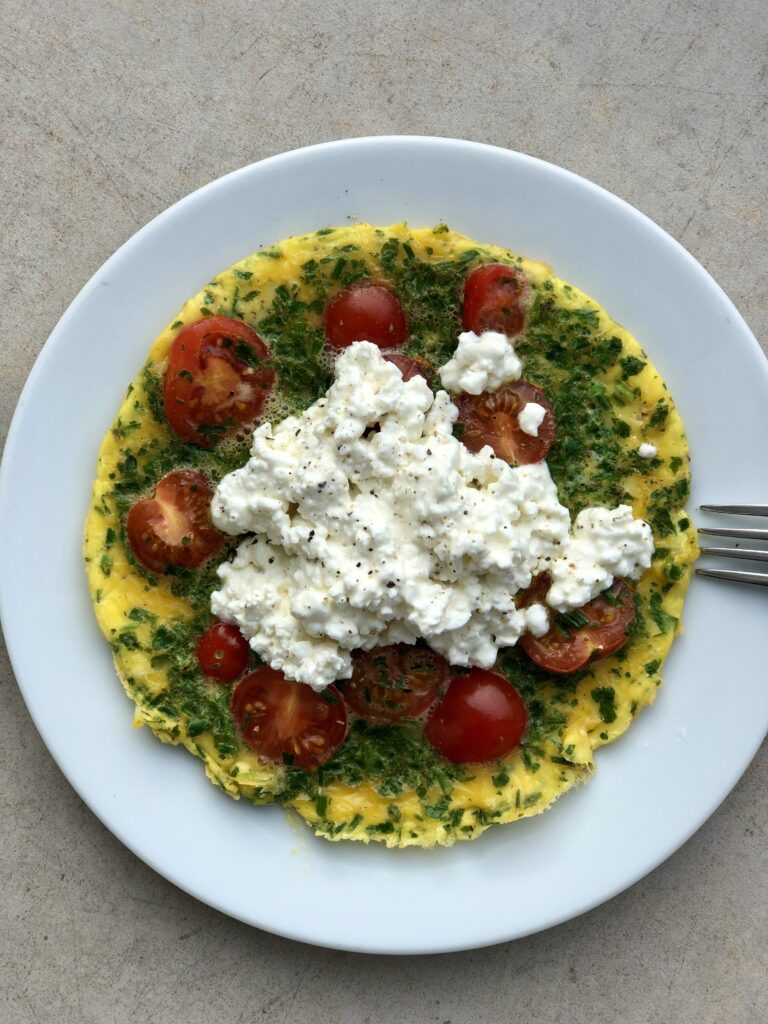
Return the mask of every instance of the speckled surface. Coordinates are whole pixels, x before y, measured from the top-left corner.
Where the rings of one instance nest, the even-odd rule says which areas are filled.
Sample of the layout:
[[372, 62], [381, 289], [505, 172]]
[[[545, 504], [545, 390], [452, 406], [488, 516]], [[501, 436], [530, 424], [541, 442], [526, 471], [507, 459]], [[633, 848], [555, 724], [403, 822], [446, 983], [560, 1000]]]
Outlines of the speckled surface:
[[[768, 336], [768, 187], [768, 25], [762, 0], [726, 2], [465, 2], [315, 3], [212, 0], [208, 3], [5, 0], [0, 61], [0, 265], [3, 311], [0, 423], [4, 438], [21, 387], [45, 338], [75, 294], [113, 250], [156, 213], [214, 177], [264, 156], [318, 141], [364, 134], [411, 133], [465, 137], [522, 150], [576, 170], [635, 204], [685, 244], [727, 290], [764, 346]], [[4, 737], [0, 779], [0, 1021], [66, 1024], [235, 1021], [493, 1024], [506, 1020], [603, 1024], [757, 1024], [768, 1017], [768, 810], [768, 759], [764, 748], [726, 803], [684, 848], [634, 888], [580, 919], [530, 938], [480, 952], [397, 960], [324, 951], [276, 938], [232, 921], [175, 889], [127, 852], [88, 811], [63, 779], [27, 716], [3, 648], [1, 702]]]

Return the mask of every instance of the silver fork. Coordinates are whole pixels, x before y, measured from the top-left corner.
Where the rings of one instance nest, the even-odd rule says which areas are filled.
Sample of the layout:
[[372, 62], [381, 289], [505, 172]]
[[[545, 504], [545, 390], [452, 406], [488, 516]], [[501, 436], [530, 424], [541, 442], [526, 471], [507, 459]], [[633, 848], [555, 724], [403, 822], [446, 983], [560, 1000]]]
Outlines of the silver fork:
[[[700, 567], [696, 569], [696, 574], [726, 580], [764, 586], [768, 586], [768, 573]], [[722, 556], [768, 563], [768, 550], [732, 547], [701, 547], [702, 555]], [[699, 535], [726, 537], [741, 540], [768, 541], [768, 529], [710, 528], [698, 528]], [[701, 505], [700, 510], [708, 512], [755, 516], [768, 516], [768, 505]]]

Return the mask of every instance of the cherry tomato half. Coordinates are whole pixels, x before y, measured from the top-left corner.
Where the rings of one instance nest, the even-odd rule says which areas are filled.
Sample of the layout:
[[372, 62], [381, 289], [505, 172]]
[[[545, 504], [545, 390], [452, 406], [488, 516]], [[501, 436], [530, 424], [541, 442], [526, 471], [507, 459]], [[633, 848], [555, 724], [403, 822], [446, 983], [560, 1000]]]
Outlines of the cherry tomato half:
[[304, 770], [312, 770], [331, 758], [346, 737], [348, 722], [346, 707], [339, 691], [331, 685], [319, 694], [306, 684], [287, 680], [282, 672], [263, 666], [243, 678], [234, 688], [231, 700], [231, 713], [245, 743], [265, 760], [289, 762]]
[[243, 674], [248, 665], [250, 646], [236, 625], [217, 622], [208, 628], [197, 640], [195, 650], [203, 674], [221, 682], [232, 682]]
[[223, 537], [211, 521], [210, 507], [213, 491], [209, 478], [201, 471], [185, 469], [169, 472], [157, 483], [153, 496], [142, 499], [132, 506], [126, 520], [126, 530], [129, 543], [137, 559], [147, 568], [155, 572], [164, 573], [171, 567], [198, 568], [221, 547]]
[[512, 266], [496, 263], [490, 263], [478, 267], [470, 273], [465, 282], [462, 321], [464, 329], [479, 334], [485, 331], [497, 331], [512, 337], [520, 333], [524, 326], [525, 316], [523, 304], [526, 290], [526, 280], [521, 271]]
[[370, 721], [382, 724], [392, 723], [406, 717], [415, 718], [433, 704], [448, 678], [449, 667], [445, 659], [425, 646], [398, 644], [366, 651], [358, 651], [353, 656], [353, 670], [351, 679], [343, 685], [343, 697], [351, 710]]
[[325, 310], [325, 332], [328, 343], [334, 348], [343, 348], [357, 341], [368, 341], [382, 348], [389, 348], [401, 345], [409, 335], [404, 310], [397, 296], [387, 286], [369, 281], [361, 281], [337, 293], [328, 303]]
[[394, 364], [400, 371], [404, 382], [418, 376], [423, 377], [431, 387], [436, 380], [436, 372], [434, 366], [425, 359], [419, 356], [408, 355], [401, 353], [388, 353], [384, 353], [384, 359]]
[[239, 426], [252, 423], [258, 416], [274, 386], [275, 372], [269, 363], [271, 351], [252, 328], [238, 320], [217, 316], [207, 318], [189, 325], [179, 332], [172, 345], [164, 378], [164, 410], [170, 426], [184, 440], [207, 448]]
[[[455, 396], [453, 400], [459, 411], [458, 422], [463, 425], [462, 441], [470, 451], [476, 452], [486, 445], [490, 445], [496, 455], [514, 466], [536, 463], [545, 458], [555, 438], [556, 424], [552, 406], [539, 388], [523, 379], [492, 392], [484, 392], [477, 396], [464, 393]], [[534, 402], [544, 407], [545, 415], [536, 436], [531, 436], [521, 429], [518, 416], [528, 402]]]
[[475, 667], [466, 674], [453, 677], [445, 694], [431, 712], [424, 733], [427, 740], [447, 759], [459, 763], [492, 761], [506, 754], [518, 745], [526, 729], [528, 718], [526, 706], [518, 691], [501, 675]]
[[[628, 639], [628, 629], [636, 614], [633, 592], [623, 579], [616, 579], [611, 587], [576, 612], [570, 614], [571, 622], [586, 619], [586, 623], [580, 626], [572, 626], [567, 618], [553, 614], [554, 620], [548, 632], [541, 637], [526, 635], [520, 639], [521, 647], [536, 665], [548, 671], [557, 674], [568, 674], [579, 670], [592, 661], [607, 656], [620, 648]], [[545, 573], [534, 581], [526, 596], [527, 602], [542, 600], [549, 587], [549, 580]]]

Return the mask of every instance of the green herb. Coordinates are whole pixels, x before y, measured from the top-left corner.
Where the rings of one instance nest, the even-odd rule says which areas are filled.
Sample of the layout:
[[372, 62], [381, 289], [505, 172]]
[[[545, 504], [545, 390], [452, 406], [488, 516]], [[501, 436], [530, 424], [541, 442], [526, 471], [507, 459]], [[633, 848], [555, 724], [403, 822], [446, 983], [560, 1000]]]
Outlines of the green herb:
[[660, 634], [664, 634], [676, 628], [678, 623], [678, 619], [667, 613], [663, 607], [662, 597], [660, 593], [654, 591], [649, 600], [649, 610], [651, 617], [657, 626]]
[[510, 776], [505, 772], [501, 772], [491, 777], [494, 786], [498, 789], [502, 788], [508, 784], [510, 780]]
[[565, 623], [569, 627], [575, 629], [579, 629], [591, 624], [591, 621], [581, 610], [577, 609], [559, 614], [559, 619]]
[[649, 662], [644, 665], [644, 668], [647, 675], [652, 676], [657, 672], [661, 665], [661, 659], [656, 659]]
[[166, 424], [164, 409], [162, 381], [159, 375], [155, 373], [151, 367], [147, 364], [142, 371], [142, 384], [146, 395], [148, 407], [153, 417], [159, 423]]
[[622, 604], [622, 599], [613, 591], [612, 586], [604, 590], [600, 595], [600, 597], [613, 607], [620, 607]]
[[601, 720], [606, 723], [611, 723], [616, 720], [617, 714], [615, 704], [615, 689], [612, 687], [597, 687], [591, 691], [591, 698], [598, 704], [598, 708]]
[[634, 394], [631, 388], [623, 381], [616, 382], [614, 389], [614, 395], [619, 402], [623, 405], [633, 400]]
[[235, 277], [243, 281], [250, 281], [253, 275], [251, 271], [245, 271], [241, 269], [235, 269], [233, 273]]
[[121, 440], [140, 427], [140, 422], [133, 420], [124, 424], [119, 416], [112, 428], [113, 435], [119, 440]]
[[379, 259], [381, 264], [386, 273], [393, 274], [399, 248], [399, 240], [391, 236], [381, 247]]
[[649, 422], [651, 427], [663, 427], [666, 422], [669, 412], [669, 407], [667, 403], [664, 399], [660, 399], [657, 403]]
[[662, 537], [676, 533], [676, 528], [672, 515], [687, 496], [689, 487], [688, 479], [684, 477], [678, 480], [672, 485], [654, 490], [650, 497], [648, 507], [648, 519], [656, 536]]
[[623, 378], [627, 379], [640, 373], [645, 368], [646, 363], [634, 356], [629, 356], [620, 360], [620, 364]]
[[366, 826], [366, 831], [370, 834], [392, 834], [395, 830], [395, 825], [390, 821], [386, 821], [378, 824]]
[[114, 642], [116, 646], [121, 646], [128, 650], [140, 650], [142, 646], [135, 634], [135, 627], [126, 627], [119, 632], [116, 636]]
[[126, 617], [133, 622], [152, 622], [156, 620], [157, 616], [148, 610], [140, 607], [133, 607], [126, 613]]
[[252, 347], [243, 340], [238, 338], [235, 344], [235, 355], [238, 360], [250, 368], [257, 369], [269, 364], [263, 361]]

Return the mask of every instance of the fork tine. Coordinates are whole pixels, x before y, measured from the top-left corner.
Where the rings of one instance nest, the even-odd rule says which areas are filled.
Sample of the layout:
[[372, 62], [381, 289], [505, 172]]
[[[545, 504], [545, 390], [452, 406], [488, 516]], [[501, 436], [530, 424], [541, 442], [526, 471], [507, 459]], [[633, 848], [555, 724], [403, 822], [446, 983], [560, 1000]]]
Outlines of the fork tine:
[[744, 504], [738, 505], [701, 505], [700, 509], [704, 511], [720, 513], [768, 516], [768, 505]]
[[740, 582], [763, 586], [768, 586], [768, 573], [761, 573], [742, 571], [698, 568], [694, 571], [699, 575], [736, 582]]
[[702, 528], [697, 529], [700, 535], [730, 537], [739, 539], [768, 540], [768, 529], [739, 529], [717, 528]]
[[743, 559], [747, 559], [764, 562], [768, 562], [768, 550], [742, 549], [727, 547], [702, 547], [699, 552], [703, 555], [709, 555], [731, 557]]

